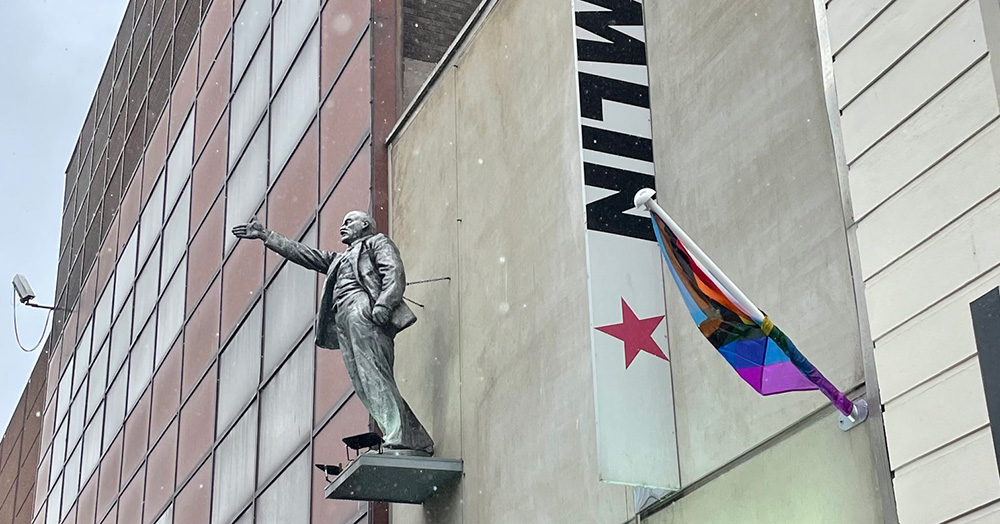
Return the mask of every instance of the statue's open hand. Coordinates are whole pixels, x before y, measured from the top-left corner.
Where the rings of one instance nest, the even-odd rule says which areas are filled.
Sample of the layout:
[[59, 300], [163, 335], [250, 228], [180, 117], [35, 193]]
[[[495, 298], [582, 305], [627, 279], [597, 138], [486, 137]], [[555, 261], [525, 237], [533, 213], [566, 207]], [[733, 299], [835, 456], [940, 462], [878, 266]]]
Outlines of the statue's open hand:
[[232, 233], [237, 237], [241, 239], [263, 239], [266, 235], [266, 230], [262, 224], [254, 216], [248, 223], [236, 225], [232, 229]]
[[372, 311], [372, 319], [375, 324], [381, 326], [387, 325], [389, 321], [391, 316], [391, 312], [389, 308], [383, 305], [375, 305]]

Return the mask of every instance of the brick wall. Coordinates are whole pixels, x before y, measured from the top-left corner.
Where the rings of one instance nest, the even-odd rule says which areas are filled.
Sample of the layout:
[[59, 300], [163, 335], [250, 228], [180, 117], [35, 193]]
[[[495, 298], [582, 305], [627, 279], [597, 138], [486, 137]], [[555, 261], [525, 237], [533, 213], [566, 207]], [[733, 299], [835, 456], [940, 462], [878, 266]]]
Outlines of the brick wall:
[[407, 58], [436, 63], [443, 55], [481, 0], [403, 0], [403, 56]]

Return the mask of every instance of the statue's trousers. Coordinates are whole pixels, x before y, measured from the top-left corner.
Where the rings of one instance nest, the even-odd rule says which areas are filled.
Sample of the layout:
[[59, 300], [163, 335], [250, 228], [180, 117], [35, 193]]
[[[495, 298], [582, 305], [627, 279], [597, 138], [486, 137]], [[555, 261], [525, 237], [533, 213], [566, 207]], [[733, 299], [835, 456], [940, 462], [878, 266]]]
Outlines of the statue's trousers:
[[347, 371], [357, 394], [364, 405], [383, 431], [385, 446], [421, 450], [433, 453], [433, 443], [429, 435], [400, 394], [393, 378], [394, 350], [393, 340], [384, 329], [374, 324], [371, 318], [370, 299], [362, 293], [355, 293], [337, 306], [336, 325], [342, 354]]

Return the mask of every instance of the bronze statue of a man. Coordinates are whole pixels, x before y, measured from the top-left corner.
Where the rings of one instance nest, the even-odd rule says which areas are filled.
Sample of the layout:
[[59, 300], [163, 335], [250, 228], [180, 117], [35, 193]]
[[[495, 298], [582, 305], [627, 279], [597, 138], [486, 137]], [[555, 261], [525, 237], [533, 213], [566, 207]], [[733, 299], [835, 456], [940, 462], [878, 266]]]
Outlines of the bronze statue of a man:
[[345, 216], [340, 232], [342, 242], [349, 247], [342, 253], [328, 252], [309, 247], [266, 229], [254, 218], [248, 223], [235, 226], [231, 232], [240, 239], [262, 239], [266, 247], [298, 265], [323, 273], [327, 276], [319, 308], [315, 329], [317, 346], [330, 349], [341, 349], [344, 363], [357, 395], [384, 433], [384, 447], [393, 450], [409, 450], [417, 454], [433, 455], [433, 441], [400, 394], [393, 376], [395, 334], [414, 323], [417, 318], [402, 299], [406, 283], [403, 265], [397, 248], [389, 238], [376, 232], [376, 224], [368, 213], [353, 210]]

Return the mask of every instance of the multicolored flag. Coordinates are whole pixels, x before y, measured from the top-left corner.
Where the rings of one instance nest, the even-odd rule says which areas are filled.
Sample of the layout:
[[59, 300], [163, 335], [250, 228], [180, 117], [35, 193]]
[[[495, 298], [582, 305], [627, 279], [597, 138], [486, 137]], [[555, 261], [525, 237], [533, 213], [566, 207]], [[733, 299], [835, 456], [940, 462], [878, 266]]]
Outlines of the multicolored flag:
[[849, 417], [854, 409], [853, 403], [804, 357], [788, 337], [772, 323], [770, 319], [746, 297], [652, 199], [653, 190], [642, 190], [636, 196], [636, 206], [649, 209], [658, 243], [683, 300], [700, 331], [736, 371], [741, 378], [762, 395], [818, 389], [826, 395], [841, 413]]

